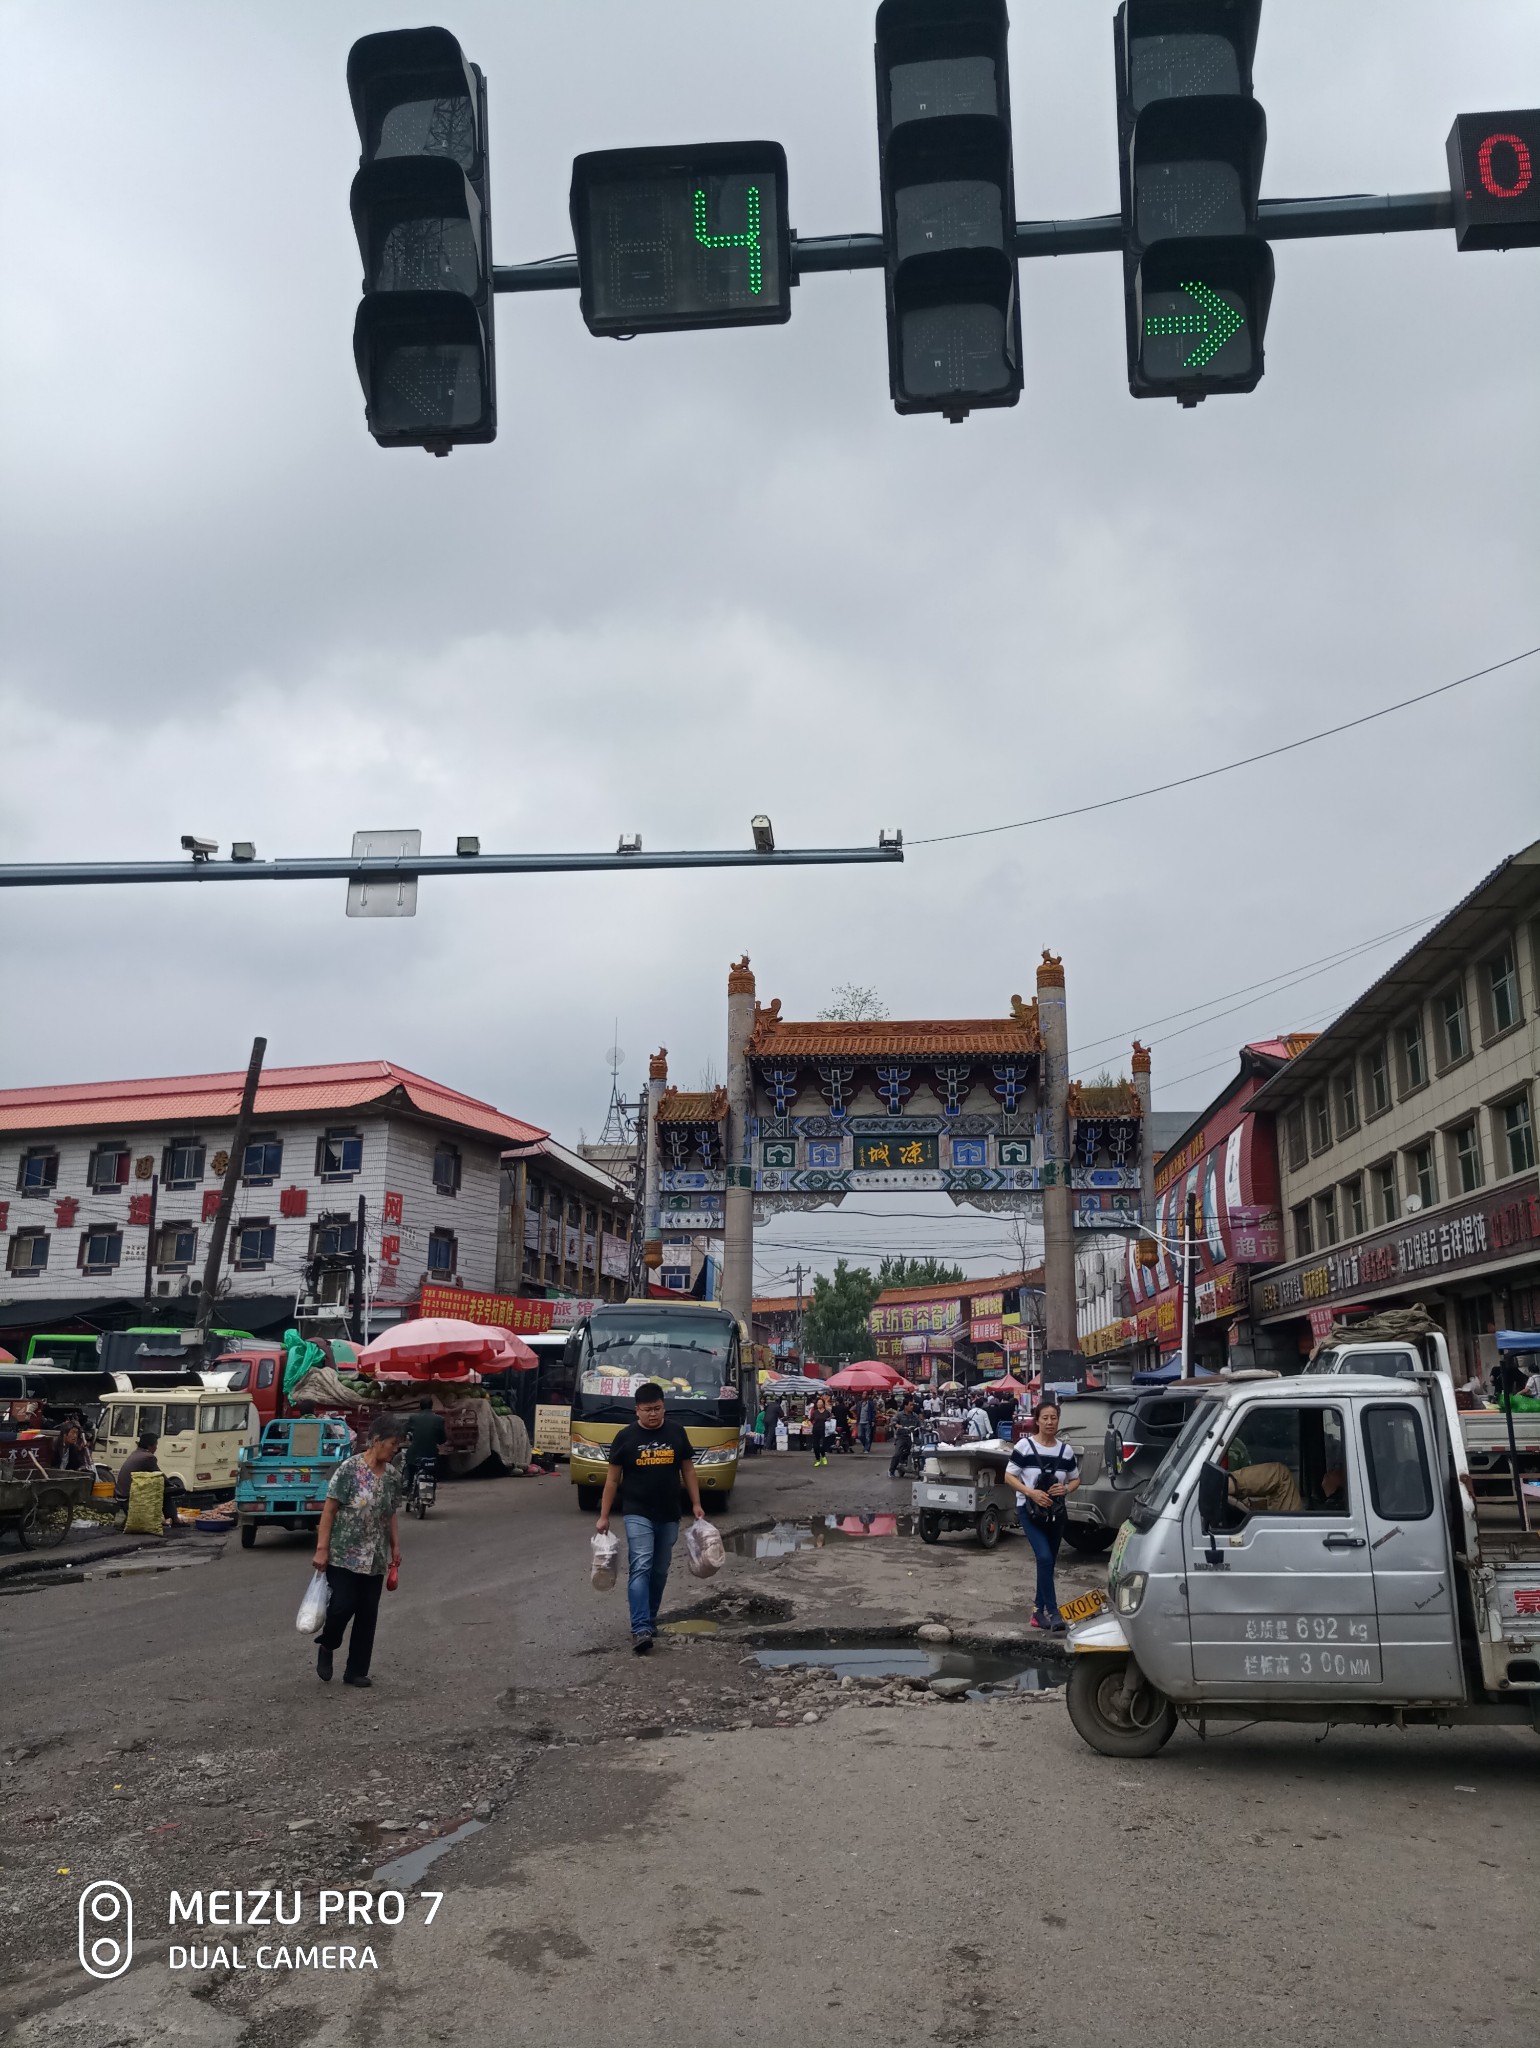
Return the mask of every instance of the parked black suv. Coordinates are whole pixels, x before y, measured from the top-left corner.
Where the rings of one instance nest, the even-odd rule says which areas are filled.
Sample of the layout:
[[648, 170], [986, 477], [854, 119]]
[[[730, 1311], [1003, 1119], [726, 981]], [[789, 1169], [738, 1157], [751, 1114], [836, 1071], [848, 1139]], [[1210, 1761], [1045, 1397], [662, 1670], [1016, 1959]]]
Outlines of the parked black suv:
[[1094, 1555], [1107, 1551], [1131, 1509], [1133, 1496], [1157, 1467], [1183, 1426], [1193, 1400], [1213, 1391], [1216, 1382], [1208, 1379], [1080, 1395], [1063, 1402], [1059, 1429], [1075, 1448], [1082, 1482], [1068, 1500], [1065, 1539], [1076, 1551]]

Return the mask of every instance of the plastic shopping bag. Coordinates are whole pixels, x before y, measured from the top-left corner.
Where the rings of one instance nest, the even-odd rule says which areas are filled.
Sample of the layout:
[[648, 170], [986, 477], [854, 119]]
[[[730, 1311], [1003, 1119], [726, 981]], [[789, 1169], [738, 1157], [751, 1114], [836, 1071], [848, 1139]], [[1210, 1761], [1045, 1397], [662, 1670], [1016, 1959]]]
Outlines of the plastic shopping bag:
[[321, 1571], [314, 1571], [299, 1609], [295, 1626], [299, 1632], [313, 1634], [320, 1630], [325, 1621], [329, 1595], [329, 1586], [326, 1574]]
[[687, 1566], [691, 1574], [698, 1578], [708, 1578], [717, 1572], [725, 1560], [725, 1547], [719, 1531], [708, 1521], [703, 1519], [692, 1522], [686, 1533]]
[[591, 1540], [591, 1582], [595, 1590], [609, 1590], [616, 1584], [618, 1570], [619, 1538], [612, 1532], [595, 1533]]

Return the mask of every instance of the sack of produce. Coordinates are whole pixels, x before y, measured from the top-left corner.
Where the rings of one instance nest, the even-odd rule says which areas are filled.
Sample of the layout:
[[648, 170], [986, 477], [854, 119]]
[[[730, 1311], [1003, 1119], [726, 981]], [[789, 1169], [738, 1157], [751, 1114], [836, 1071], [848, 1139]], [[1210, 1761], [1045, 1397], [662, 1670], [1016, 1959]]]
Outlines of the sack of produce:
[[687, 1566], [691, 1574], [698, 1578], [707, 1578], [715, 1574], [725, 1561], [725, 1547], [719, 1531], [708, 1520], [702, 1519], [691, 1523], [686, 1533]]
[[130, 1475], [130, 1492], [124, 1533], [161, 1535], [164, 1521], [164, 1475], [140, 1470]]
[[591, 1540], [591, 1582], [595, 1590], [609, 1590], [616, 1584], [618, 1572], [619, 1539], [612, 1531], [595, 1532]]

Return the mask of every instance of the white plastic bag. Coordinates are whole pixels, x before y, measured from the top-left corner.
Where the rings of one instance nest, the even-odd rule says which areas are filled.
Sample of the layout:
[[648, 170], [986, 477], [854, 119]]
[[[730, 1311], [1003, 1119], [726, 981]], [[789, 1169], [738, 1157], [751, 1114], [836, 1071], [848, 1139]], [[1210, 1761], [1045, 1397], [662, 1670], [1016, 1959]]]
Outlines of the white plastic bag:
[[619, 1538], [612, 1532], [595, 1532], [591, 1540], [592, 1559], [591, 1566], [591, 1582], [595, 1590], [603, 1591], [611, 1589], [616, 1584], [618, 1568]]
[[789, 1447], [789, 1431], [786, 1423], [784, 1420], [777, 1422], [775, 1434], [775, 1449], [779, 1452], [786, 1452]]
[[323, 1571], [314, 1571], [299, 1609], [295, 1625], [298, 1632], [312, 1634], [320, 1630], [325, 1621], [329, 1595], [329, 1582]]
[[686, 1533], [687, 1565], [691, 1574], [698, 1578], [708, 1578], [717, 1572], [725, 1560], [725, 1547], [719, 1531], [709, 1521], [702, 1519], [691, 1523]]

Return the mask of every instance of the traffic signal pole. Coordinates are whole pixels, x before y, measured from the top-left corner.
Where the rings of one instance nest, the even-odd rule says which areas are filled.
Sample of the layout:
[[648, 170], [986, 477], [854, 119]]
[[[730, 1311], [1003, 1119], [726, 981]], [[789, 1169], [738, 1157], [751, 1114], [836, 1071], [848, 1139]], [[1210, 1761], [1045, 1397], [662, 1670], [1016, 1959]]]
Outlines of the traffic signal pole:
[[[1268, 241], [1330, 238], [1340, 236], [1452, 230], [1455, 224], [1452, 194], [1436, 192], [1383, 195], [1364, 194], [1261, 200], [1258, 206], [1258, 229]], [[1019, 259], [1122, 252], [1125, 231], [1120, 213], [1088, 217], [1015, 223], [1015, 254]], [[881, 234], [855, 233], [810, 237], [792, 236], [793, 283], [816, 273], [884, 268], [884, 249]], [[506, 294], [579, 288], [578, 260], [575, 254], [521, 264], [494, 267], [493, 291]]]

